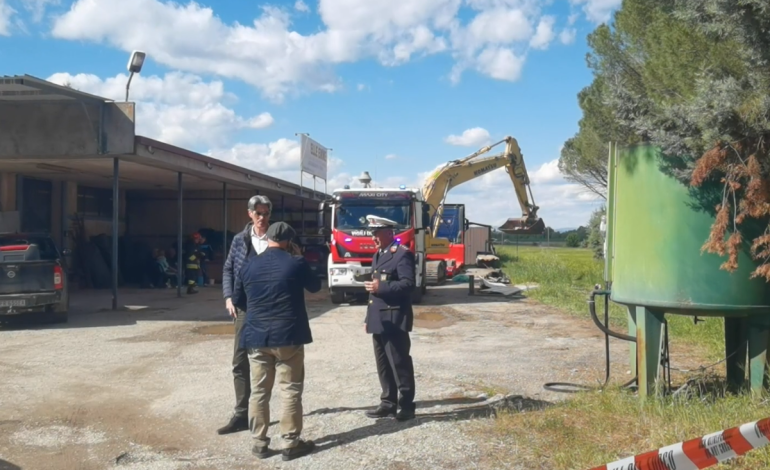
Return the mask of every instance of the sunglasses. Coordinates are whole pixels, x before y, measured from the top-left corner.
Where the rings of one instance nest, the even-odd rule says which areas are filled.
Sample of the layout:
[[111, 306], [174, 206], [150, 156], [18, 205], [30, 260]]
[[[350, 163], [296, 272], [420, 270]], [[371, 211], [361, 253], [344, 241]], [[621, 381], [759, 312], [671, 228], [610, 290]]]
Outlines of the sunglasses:
[[270, 212], [262, 212], [252, 211], [252, 213], [259, 217], [266, 217], [270, 215]]

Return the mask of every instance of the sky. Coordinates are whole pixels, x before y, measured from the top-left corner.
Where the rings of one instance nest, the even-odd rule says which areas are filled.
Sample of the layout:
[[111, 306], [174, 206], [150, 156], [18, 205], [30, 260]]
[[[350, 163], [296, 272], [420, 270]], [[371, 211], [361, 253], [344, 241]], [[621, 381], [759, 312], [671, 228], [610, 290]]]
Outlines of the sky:
[[[300, 183], [300, 132], [331, 149], [326, 189], [361, 186], [355, 177], [368, 170], [376, 187], [420, 187], [427, 174], [442, 164], [468, 155], [509, 135], [518, 140], [529, 173], [534, 199], [546, 224], [556, 229], [583, 226], [600, 201], [579, 186], [565, 181], [557, 166], [562, 143], [576, 133], [581, 115], [576, 94], [593, 79], [586, 65], [586, 35], [609, 18], [622, 0], [273, 0], [204, 0], [197, 2], [153, 0], [0, 0], [0, 58], [4, 75], [28, 74], [118, 101], [125, 100], [126, 67], [132, 49], [144, 51], [148, 57], [140, 74], [133, 77], [129, 100], [137, 102], [137, 133], [290, 181]], [[471, 222], [497, 225], [522, 213], [506, 171], [499, 169], [452, 189], [446, 202], [467, 204], [466, 215]], [[313, 178], [306, 175], [301, 184], [313, 188]], [[489, 155], [504, 151], [500, 144]]]

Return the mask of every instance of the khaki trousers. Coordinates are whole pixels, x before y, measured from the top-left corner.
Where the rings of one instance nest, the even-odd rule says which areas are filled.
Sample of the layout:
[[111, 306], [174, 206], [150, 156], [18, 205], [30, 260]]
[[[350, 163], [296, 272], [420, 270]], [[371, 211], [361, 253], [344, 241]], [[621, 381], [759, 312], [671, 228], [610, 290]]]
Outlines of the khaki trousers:
[[302, 429], [303, 419], [302, 394], [304, 383], [304, 345], [273, 348], [248, 348], [248, 356], [250, 365], [251, 391], [248, 413], [250, 430], [257, 446], [268, 446], [270, 442], [267, 433], [270, 421], [269, 405], [273, 386], [277, 377], [281, 395], [280, 435], [284, 442], [283, 448], [288, 449], [296, 446]]

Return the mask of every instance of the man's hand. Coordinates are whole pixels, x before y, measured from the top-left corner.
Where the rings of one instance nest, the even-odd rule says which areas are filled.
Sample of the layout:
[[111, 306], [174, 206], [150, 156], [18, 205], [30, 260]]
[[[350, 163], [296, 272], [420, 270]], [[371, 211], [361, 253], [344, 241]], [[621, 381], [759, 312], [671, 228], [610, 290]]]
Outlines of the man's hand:
[[232, 302], [231, 298], [227, 298], [226, 301], [226, 309], [231, 317], [233, 318], [237, 318], [237, 315], [236, 310]]
[[375, 278], [371, 281], [368, 281], [364, 282], [365, 289], [369, 292], [372, 293], [377, 293], [379, 288], [379, 279]]

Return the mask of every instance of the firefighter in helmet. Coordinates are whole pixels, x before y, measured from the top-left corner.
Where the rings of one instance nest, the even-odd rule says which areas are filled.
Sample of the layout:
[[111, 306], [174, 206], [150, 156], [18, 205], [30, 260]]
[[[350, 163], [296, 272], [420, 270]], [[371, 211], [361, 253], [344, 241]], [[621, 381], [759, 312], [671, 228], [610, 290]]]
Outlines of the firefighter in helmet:
[[201, 261], [205, 256], [199, 248], [199, 246], [202, 241], [202, 236], [196, 232], [189, 238], [185, 244], [183, 254], [183, 260], [185, 267], [185, 276], [187, 283], [187, 294], [195, 294], [199, 292], [196, 287], [201, 270]]

